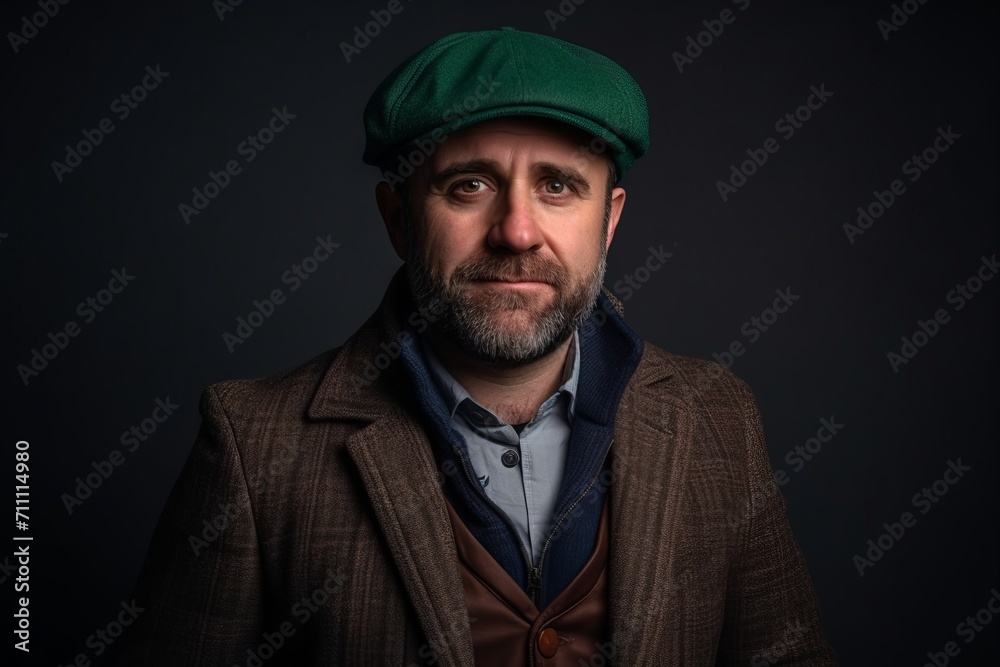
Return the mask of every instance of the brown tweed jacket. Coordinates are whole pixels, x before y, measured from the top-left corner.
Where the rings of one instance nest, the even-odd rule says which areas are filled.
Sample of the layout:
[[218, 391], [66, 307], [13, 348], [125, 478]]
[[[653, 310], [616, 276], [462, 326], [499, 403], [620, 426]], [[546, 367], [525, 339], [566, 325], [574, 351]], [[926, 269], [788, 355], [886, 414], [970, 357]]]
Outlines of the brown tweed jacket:
[[[438, 470], [399, 361], [390, 357], [407, 307], [399, 297], [399, 273], [377, 312], [343, 345], [286, 374], [214, 384], [202, 396], [203, 423], [194, 448], [160, 520], [135, 595], [146, 610], [120, 641], [119, 664], [148, 666], [473, 665], [473, 653], [455, 546], [441, 484], [448, 470]], [[675, 356], [648, 344], [620, 403], [611, 451], [609, 592], [611, 638], [594, 649], [594, 665], [611, 656], [617, 665], [836, 665], [824, 638], [807, 568], [789, 530], [784, 503], [771, 474], [754, 399], [746, 386], [718, 364]]]

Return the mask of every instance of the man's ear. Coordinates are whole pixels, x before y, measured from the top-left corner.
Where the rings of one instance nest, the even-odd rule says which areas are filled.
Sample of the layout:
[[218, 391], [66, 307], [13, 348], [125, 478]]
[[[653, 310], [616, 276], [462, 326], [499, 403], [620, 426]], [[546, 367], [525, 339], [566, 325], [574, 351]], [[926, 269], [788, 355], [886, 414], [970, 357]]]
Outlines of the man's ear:
[[407, 255], [406, 232], [405, 228], [406, 222], [404, 212], [403, 195], [399, 191], [394, 190], [387, 182], [383, 181], [377, 184], [375, 193], [377, 206], [384, 223], [392, 245], [396, 253], [405, 262]]
[[611, 205], [609, 217], [606, 244], [606, 248], [610, 247], [614, 234], [622, 213], [626, 197], [626, 191], [620, 187], [615, 187], [612, 192]]

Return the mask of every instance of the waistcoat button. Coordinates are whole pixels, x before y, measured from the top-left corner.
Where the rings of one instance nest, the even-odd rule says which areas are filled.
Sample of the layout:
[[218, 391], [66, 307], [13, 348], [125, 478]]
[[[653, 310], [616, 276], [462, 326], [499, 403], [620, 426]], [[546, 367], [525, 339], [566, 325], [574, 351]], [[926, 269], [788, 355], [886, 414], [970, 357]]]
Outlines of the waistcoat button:
[[554, 656], [558, 649], [558, 639], [557, 632], [552, 628], [544, 628], [538, 636], [537, 643], [538, 649], [542, 656], [546, 658], [550, 658]]

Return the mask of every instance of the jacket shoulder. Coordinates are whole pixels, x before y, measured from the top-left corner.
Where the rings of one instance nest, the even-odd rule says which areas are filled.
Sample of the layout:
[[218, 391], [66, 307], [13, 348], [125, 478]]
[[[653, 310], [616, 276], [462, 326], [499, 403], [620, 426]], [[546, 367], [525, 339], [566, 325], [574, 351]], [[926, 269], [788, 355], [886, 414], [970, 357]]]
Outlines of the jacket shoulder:
[[300, 406], [303, 414], [328, 369], [343, 347], [338, 347], [327, 351], [290, 370], [264, 377], [226, 380], [210, 384], [201, 395], [200, 408], [204, 416], [225, 416], [230, 419], [253, 417], [260, 418], [277, 413], [295, 414]]
[[715, 361], [671, 353], [645, 341], [643, 355], [637, 375], [639, 381], [644, 381], [651, 388], [655, 388], [661, 399], [666, 398], [694, 407], [709, 409], [722, 409], [755, 404], [753, 394], [747, 383], [721, 364]]

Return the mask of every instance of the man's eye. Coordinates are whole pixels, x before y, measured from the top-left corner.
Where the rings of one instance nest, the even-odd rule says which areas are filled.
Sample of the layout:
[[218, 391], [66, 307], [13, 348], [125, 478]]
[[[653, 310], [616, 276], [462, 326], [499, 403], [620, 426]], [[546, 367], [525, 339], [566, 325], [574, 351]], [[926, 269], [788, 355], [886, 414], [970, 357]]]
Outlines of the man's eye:
[[459, 183], [457, 188], [461, 193], [472, 194], [479, 192], [482, 188], [482, 182], [476, 179], [469, 179], [471, 180], [466, 180]]
[[567, 186], [564, 182], [555, 180], [547, 182], [545, 187], [547, 192], [551, 194], [562, 194], [565, 190]]

